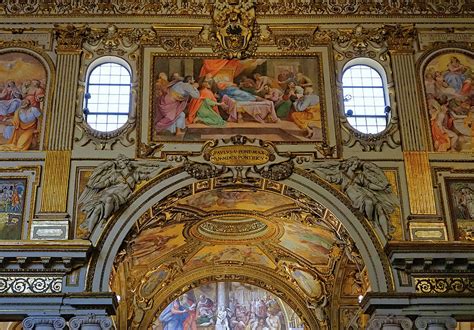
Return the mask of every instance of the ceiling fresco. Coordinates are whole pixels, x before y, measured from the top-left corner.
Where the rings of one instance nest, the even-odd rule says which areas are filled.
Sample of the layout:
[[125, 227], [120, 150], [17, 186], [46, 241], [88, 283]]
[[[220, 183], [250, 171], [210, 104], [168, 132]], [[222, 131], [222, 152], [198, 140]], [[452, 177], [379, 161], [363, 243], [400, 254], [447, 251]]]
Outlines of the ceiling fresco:
[[[184, 293], [178, 283], [189, 283], [184, 287], [195, 288], [193, 294], [196, 299], [203, 293], [193, 285], [201, 275], [214, 278], [198, 283], [210, 286], [224, 276], [226, 281], [237, 278], [240, 286], [249, 281], [258, 286], [265, 282], [291, 288], [292, 294], [303, 300], [305, 305], [320, 311], [318, 322], [323, 322], [335, 287], [335, 274], [348, 268], [352, 277], [363, 278], [360, 274], [364, 266], [359, 258], [352, 258], [357, 252], [344, 229], [333, 215], [321, 205], [315, 202], [309, 207], [304, 206], [305, 196], [295, 195], [285, 186], [255, 189], [236, 184], [226, 187], [213, 187], [209, 185], [204, 190], [202, 182], [182, 189], [144, 213], [124, 243], [123, 250], [116, 264], [116, 273], [127, 273], [127, 288], [122, 288], [121, 296], [128, 304], [129, 322], [137, 326], [146, 324], [156, 330], [164, 326], [159, 315], [167, 309], [173, 308], [173, 304], [184, 310], [185, 298], [177, 296]], [[357, 303], [357, 295], [362, 291], [346, 283], [344, 291], [350, 301]], [[282, 299], [298, 310], [297, 303], [291, 301], [291, 295], [282, 294]], [[210, 322], [217, 322], [218, 309], [215, 305]], [[240, 278], [231, 271], [250, 274]], [[285, 292], [273, 287], [271, 292]], [[337, 266], [344, 260], [344, 267]]]

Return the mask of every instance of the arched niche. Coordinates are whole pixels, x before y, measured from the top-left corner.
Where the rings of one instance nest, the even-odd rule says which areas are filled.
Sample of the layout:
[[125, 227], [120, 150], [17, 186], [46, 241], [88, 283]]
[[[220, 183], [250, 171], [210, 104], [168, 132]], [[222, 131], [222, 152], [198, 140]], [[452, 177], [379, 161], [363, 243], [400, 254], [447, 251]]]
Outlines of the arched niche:
[[445, 153], [450, 152], [471, 152], [473, 147], [473, 127], [474, 118], [471, 111], [474, 106], [474, 93], [472, 87], [472, 81], [474, 77], [474, 53], [464, 44], [452, 44], [448, 45], [439, 45], [423, 55], [417, 62], [417, 68], [419, 76], [419, 85], [423, 93], [425, 110], [423, 114], [433, 152]]
[[49, 56], [40, 49], [29, 44], [11, 46], [7, 43], [0, 51], [0, 62], [3, 68], [0, 73], [0, 90], [2, 94], [0, 109], [5, 122], [22, 120], [20, 116], [16, 118], [15, 113], [22, 111], [27, 112], [28, 123], [27, 128], [21, 134], [10, 125], [5, 126], [1, 133], [0, 140], [0, 151], [11, 151], [16, 152], [36, 150], [42, 150], [45, 137], [47, 112], [50, 111], [55, 74], [54, 65]]
[[[164, 201], [178, 191], [190, 191], [198, 189], [211, 189], [210, 185], [218, 184], [218, 179], [198, 182], [180, 169], [176, 168], [156, 178], [142, 186], [134, 195], [128, 206], [111, 218], [105, 226], [97, 226], [92, 233], [90, 239], [97, 248], [89, 266], [86, 284], [86, 290], [101, 292], [109, 291], [109, 281], [114, 262], [121, 246], [130, 230], [150, 214], [152, 208]], [[382, 249], [382, 245], [375, 232], [367, 220], [350, 207], [350, 202], [337, 190], [316, 176], [302, 170], [297, 170], [290, 178], [280, 182], [275, 182], [264, 179], [258, 179], [259, 184], [268, 189], [280, 189], [275, 187], [283, 186], [293, 190], [296, 199], [306, 199], [306, 205], [322, 205], [328, 212], [328, 217], [340, 223], [356, 246], [365, 265], [370, 283], [371, 290], [377, 292], [393, 291], [393, 281], [388, 260]], [[179, 194], [172, 197], [176, 199], [181, 198]]]

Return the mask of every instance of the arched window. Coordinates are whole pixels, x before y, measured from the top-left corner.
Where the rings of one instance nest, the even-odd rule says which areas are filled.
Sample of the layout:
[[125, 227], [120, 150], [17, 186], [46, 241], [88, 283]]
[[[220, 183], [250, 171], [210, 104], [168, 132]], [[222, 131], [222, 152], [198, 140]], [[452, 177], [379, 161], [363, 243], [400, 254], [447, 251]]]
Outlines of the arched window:
[[368, 134], [375, 134], [383, 131], [388, 125], [391, 110], [389, 101], [386, 78], [383, 69], [380, 64], [375, 61], [367, 59], [359, 60], [348, 62], [342, 78], [344, 109], [347, 119], [350, 125], [357, 131]]
[[130, 70], [127, 63], [121, 59], [113, 57], [106, 57], [100, 59], [91, 65], [86, 85], [86, 90], [83, 110], [85, 119], [89, 126], [97, 131], [106, 132], [113, 131], [121, 127], [127, 122], [130, 110], [131, 100], [131, 77]]

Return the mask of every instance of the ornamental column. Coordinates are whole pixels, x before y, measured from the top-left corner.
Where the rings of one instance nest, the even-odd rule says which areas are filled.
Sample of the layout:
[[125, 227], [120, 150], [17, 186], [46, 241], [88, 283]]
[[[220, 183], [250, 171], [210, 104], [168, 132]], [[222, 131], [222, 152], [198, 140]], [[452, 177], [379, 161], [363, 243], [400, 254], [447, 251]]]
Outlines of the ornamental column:
[[369, 330], [411, 330], [413, 326], [413, 322], [407, 317], [403, 316], [395, 316], [379, 315], [375, 315], [369, 320], [367, 328]]
[[[87, 35], [88, 29], [84, 27], [76, 27], [72, 25], [55, 27], [57, 62], [57, 74], [54, 87], [55, 95], [49, 115], [48, 124], [48, 134], [46, 138], [46, 154], [42, 195], [40, 213], [33, 222], [31, 239], [67, 239], [68, 228], [67, 199], [74, 126], [74, 118], [76, 103], [77, 85], [80, 66], [83, 39]], [[37, 231], [34, 227], [46, 226], [50, 227], [48, 233], [57, 233], [57, 236], [42, 236], [37, 234], [46, 231]]]
[[416, 32], [412, 25], [408, 26], [384, 26], [387, 33], [387, 43], [390, 53], [392, 62], [398, 113], [400, 118], [399, 122], [402, 139], [402, 143], [410, 209], [411, 219], [417, 221], [433, 220], [436, 216], [436, 205], [428, 153], [429, 147], [427, 134], [422, 115], [424, 108], [417, 88], [419, 77], [415, 64], [414, 51], [414, 40]]
[[456, 329], [457, 322], [454, 318], [450, 317], [418, 317], [415, 321], [415, 326], [417, 330], [452, 330]]
[[36, 316], [32, 316], [24, 319], [22, 325], [24, 330], [60, 330], [65, 329], [66, 325], [65, 319], [61, 317]]
[[109, 316], [97, 316], [92, 314], [88, 316], [79, 316], [71, 318], [69, 322], [69, 326], [70, 330], [107, 330], [112, 329], [112, 322]]

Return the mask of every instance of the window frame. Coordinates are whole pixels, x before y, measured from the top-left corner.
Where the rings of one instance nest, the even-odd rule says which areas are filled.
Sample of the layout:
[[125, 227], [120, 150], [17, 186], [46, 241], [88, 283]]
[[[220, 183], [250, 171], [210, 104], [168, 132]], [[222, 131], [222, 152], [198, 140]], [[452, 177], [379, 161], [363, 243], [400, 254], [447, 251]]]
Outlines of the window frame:
[[[341, 83], [342, 105], [343, 115], [345, 116], [347, 125], [354, 131], [365, 136], [376, 135], [382, 135], [390, 129], [392, 114], [391, 99], [390, 97], [388, 79], [384, 67], [378, 62], [370, 58], [360, 57], [362, 58], [355, 58], [347, 62], [343, 67], [340, 83]], [[383, 110], [383, 114], [377, 115], [347, 115], [347, 111], [351, 109], [346, 109], [344, 90], [345, 87], [343, 83], [344, 77], [347, 71], [356, 66], [365, 66], [375, 71], [380, 76], [382, 83], [382, 87], [372, 87], [373, 88], [382, 88], [385, 105]], [[386, 122], [384, 129], [375, 133], [370, 133], [360, 130], [349, 122], [349, 118], [384, 118]], [[386, 112], [387, 107], [391, 108], [389, 113]], [[369, 89], [371, 86], [367, 86]]]
[[[132, 114], [133, 98], [133, 78], [131, 66], [127, 61], [120, 57], [114, 56], [103, 56], [90, 63], [87, 68], [84, 92], [82, 103], [82, 111], [83, 121], [92, 132], [97, 133], [102, 137], [115, 136], [121, 133], [128, 128]], [[129, 92], [128, 113], [122, 112], [90, 112], [88, 108], [88, 104], [90, 97], [88, 98], [91, 74], [102, 65], [110, 63], [122, 66], [128, 73], [130, 78]], [[104, 131], [106, 130], [99, 130], [91, 126], [87, 120], [87, 115], [124, 116], [128, 119], [120, 126], [112, 130]], [[124, 86], [127, 84], [94, 84], [98, 86], [102, 85], [113, 86]], [[85, 113], [87, 109], [89, 113]], [[102, 124], [108, 124], [106, 122]]]

